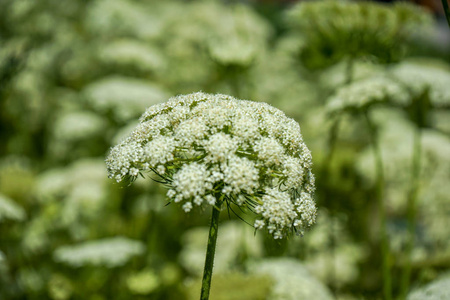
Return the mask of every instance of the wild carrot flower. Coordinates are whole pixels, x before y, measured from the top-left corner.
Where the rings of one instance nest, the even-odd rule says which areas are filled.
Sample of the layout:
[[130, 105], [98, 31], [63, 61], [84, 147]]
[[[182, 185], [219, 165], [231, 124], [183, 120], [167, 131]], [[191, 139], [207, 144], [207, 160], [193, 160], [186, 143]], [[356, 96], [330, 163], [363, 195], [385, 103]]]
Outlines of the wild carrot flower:
[[117, 237], [100, 239], [98, 240], [84, 242], [77, 245], [63, 246], [56, 249], [53, 254], [56, 261], [61, 262], [73, 267], [79, 267], [89, 265], [99, 265], [111, 268], [119, 267], [124, 265], [134, 256], [144, 253], [145, 247], [142, 242], [119, 236]]
[[397, 3], [393, 6], [366, 1], [355, 2], [326, 0], [327, 1], [301, 1], [288, 12], [289, 25], [302, 41], [299, 51], [300, 58], [306, 67], [313, 69], [327, 67], [336, 63], [345, 58], [369, 57], [375, 58], [380, 62], [391, 62], [401, 59], [410, 46], [412, 41], [423, 38], [431, 29], [432, 19], [431, 15], [420, 7], [406, 3]]
[[140, 117], [140, 123], [131, 134], [120, 143], [111, 149], [106, 161], [110, 178], [114, 178], [119, 182], [126, 180], [133, 180], [138, 176], [150, 171], [158, 176], [157, 180], [168, 186], [167, 196], [170, 202], [177, 203], [186, 213], [197, 207], [211, 206], [224, 202], [233, 210], [232, 204], [256, 213], [258, 217], [254, 224], [255, 229], [267, 228], [274, 238], [283, 238], [291, 229], [301, 233], [315, 222], [316, 208], [313, 198], [314, 182], [311, 153], [304, 143], [299, 126], [293, 119], [286, 117], [284, 113], [268, 104], [236, 99], [230, 96], [195, 93], [171, 98], [168, 102], [152, 106]]
[[438, 60], [425, 63], [410, 61], [405, 61], [392, 68], [392, 73], [393, 79], [403, 86], [410, 94], [409, 101], [404, 102], [394, 99], [394, 103], [403, 106], [408, 106], [414, 101], [426, 94], [429, 99], [431, 107], [438, 109], [448, 109], [450, 106], [450, 90], [448, 86], [450, 82], [450, 66], [446, 63]]
[[398, 83], [389, 78], [379, 75], [375, 75], [364, 79], [356, 81], [337, 90], [337, 91], [329, 100], [327, 104], [327, 110], [331, 113], [338, 113], [342, 111], [347, 111], [354, 112], [368, 109], [372, 105], [383, 103], [394, 100], [397, 102], [404, 103], [408, 101], [409, 96], [406, 90]]

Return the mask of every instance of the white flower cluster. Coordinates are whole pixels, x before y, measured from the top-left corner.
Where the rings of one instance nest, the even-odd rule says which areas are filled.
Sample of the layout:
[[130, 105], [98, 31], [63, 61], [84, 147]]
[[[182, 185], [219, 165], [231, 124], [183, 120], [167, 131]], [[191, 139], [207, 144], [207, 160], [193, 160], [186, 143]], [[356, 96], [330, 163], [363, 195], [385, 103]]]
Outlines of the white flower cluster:
[[119, 236], [116, 237], [84, 242], [76, 245], [66, 246], [62, 246], [56, 249], [53, 254], [54, 258], [57, 262], [61, 262], [74, 267], [78, 267], [88, 265], [101, 265], [111, 268], [123, 266], [133, 257], [142, 254], [145, 250], [145, 246], [141, 243], [142, 242]]
[[108, 66], [114, 65], [113, 66], [125, 68], [129, 67], [142, 72], [155, 72], [160, 71], [165, 68], [166, 62], [165, 58], [157, 49], [146, 44], [129, 39], [119, 39], [109, 43], [100, 49], [98, 55], [101, 62]]
[[412, 290], [407, 296], [406, 300], [429, 300], [450, 299], [450, 289], [448, 288], [450, 284], [450, 278], [449, 273], [444, 273], [444, 274], [427, 284], [419, 288]]
[[125, 179], [133, 179], [144, 171], [151, 170], [170, 188], [167, 195], [170, 200], [181, 205], [184, 211], [188, 212], [195, 206], [206, 204], [213, 205], [218, 201], [225, 201], [228, 205], [232, 204], [248, 208], [260, 216], [254, 225], [258, 230], [266, 227], [275, 238], [283, 238], [289, 230], [294, 229], [300, 232], [315, 222], [316, 207], [312, 195], [314, 191], [314, 177], [311, 171], [312, 163], [311, 153], [304, 143], [298, 123], [287, 117], [284, 113], [268, 104], [236, 99], [230, 96], [195, 93], [171, 98], [168, 102], [150, 107], [140, 119], [140, 123], [130, 136], [112, 149], [106, 161], [110, 177], [115, 179], [119, 182]]
[[8, 197], [2, 194], [0, 194], [0, 223], [4, 222], [6, 220], [22, 221], [26, 218], [26, 214], [24, 209]]
[[122, 122], [135, 118], [147, 107], [161, 102], [168, 97], [169, 93], [157, 85], [143, 80], [135, 79], [123, 76], [118, 76], [114, 75], [100, 79], [86, 86], [83, 91], [84, 95], [90, 104], [94, 109], [102, 114], [110, 112], [117, 121]]
[[398, 103], [404, 103], [408, 102], [409, 98], [408, 92], [398, 83], [384, 76], [379, 75], [366, 78], [352, 83], [339, 89], [335, 95], [330, 98], [326, 108], [331, 112], [346, 110], [354, 110], [365, 109], [369, 106], [376, 103], [391, 101], [392, 100]]
[[106, 123], [104, 119], [97, 114], [89, 112], [83, 111], [85, 112], [74, 112], [66, 113], [61, 115], [57, 118], [53, 127], [53, 135], [56, 140], [69, 141], [78, 141], [98, 136], [103, 132], [106, 127]]
[[[393, 77], [406, 87], [414, 99], [415, 98], [420, 96], [427, 91], [431, 106], [438, 108], [450, 108], [450, 91], [449, 87], [450, 81], [450, 66], [444, 62], [437, 61], [438, 66], [411, 61], [406, 61], [396, 66], [392, 71]], [[401, 104], [406, 104], [399, 101], [395, 101]]]
[[327, 300], [335, 299], [330, 291], [325, 284], [320, 281], [315, 277], [307, 269], [300, 261], [292, 258], [268, 258], [258, 262], [256, 261], [249, 264], [249, 268], [250, 274], [256, 274], [269, 276], [273, 282], [273, 286], [267, 299], [276, 300], [291, 300], [304, 299]]

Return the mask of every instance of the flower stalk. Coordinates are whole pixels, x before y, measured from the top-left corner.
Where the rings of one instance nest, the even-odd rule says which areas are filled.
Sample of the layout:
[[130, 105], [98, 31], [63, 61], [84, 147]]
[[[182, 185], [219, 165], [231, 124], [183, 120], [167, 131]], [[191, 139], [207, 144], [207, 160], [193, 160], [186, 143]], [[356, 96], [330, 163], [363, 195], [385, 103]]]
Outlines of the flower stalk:
[[203, 277], [202, 282], [201, 293], [200, 300], [208, 300], [209, 298], [213, 268], [215, 254], [216, 244], [218, 233], [218, 229], [220, 212], [223, 200], [220, 200], [212, 208], [212, 214], [209, 233], [208, 240], [205, 262]]
[[443, 5], [444, 11], [449, 27], [450, 29], [450, 11], [449, 6], [447, 1], [449, 0], [441, 0]]
[[364, 116], [370, 132], [370, 138], [374, 153], [374, 158], [376, 170], [376, 197], [378, 209], [380, 228], [380, 249], [382, 257], [382, 266], [383, 288], [384, 299], [388, 300], [392, 299], [392, 291], [391, 266], [391, 260], [388, 241], [388, 238], [386, 230], [386, 216], [383, 197], [384, 197], [384, 176], [382, 156], [380, 146], [377, 137], [376, 129], [369, 115], [368, 111], [364, 111]]
[[417, 201], [419, 181], [420, 167], [421, 145], [421, 129], [416, 127], [414, 134], [414, 146], [412, 162], [412, 172], [411, 185], [410, 190], [408, 196], [407, 211], [408, 227], [408, 238], [406, 246], [406, 264], [405, 262], [401, 280], [401, 298], [405, 299], [409, 289], [411, 274], [412, 265], [411, 262], [411, 256], [415, 241], [415, 232], [417, 209]]
[[413, 151], [411, 167], [412, 168], [410, 189], [408, 194], [407, 209], [408, 233], [405, 252], [406, 261], [403, 268], [401, 278], [400, 293], [401, 299], [405, 299], [409, 290], [410, 284], [412, 265], [412, 253], [415, 243], [417, 207], [417, 200], [419, 187], [420, 169], [422, 150], [421, 142], [422, 130], [426, 125], [426, 118], [430, 105], [430, 100], [428, 96], [428, 89], [415, 101], [413, 101], [410, 109], [410, 116], [416, 125], [414, 130], [413, 145]]

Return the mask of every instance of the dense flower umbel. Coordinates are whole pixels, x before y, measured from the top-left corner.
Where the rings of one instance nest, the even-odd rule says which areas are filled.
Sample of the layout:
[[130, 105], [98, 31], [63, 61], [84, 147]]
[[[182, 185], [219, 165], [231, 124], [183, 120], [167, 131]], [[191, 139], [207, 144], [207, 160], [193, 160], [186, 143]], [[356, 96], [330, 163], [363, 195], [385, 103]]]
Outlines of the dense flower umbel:
[[125, 179], [134, 179], [143, 172], [152, 170], [169, 188], [167, 195], [170, 200], [181, 205], [184, 211], [188, 212], [195, 206], [214, 205], [217, 200], [249, 209], [259, 216], [254, 225], [258, 230], [266, 227], [275, 238], [282, 238], [292, 229], [302, 233], [304, 229], [315, 222], [316, 208], [312, 195], [314, 191], [314, 177], [311, 171], [312, 163], [311, 154], [303, 141], [298, 124], [279, 110], [267, 104], [237, 99], [229, 96], [195, 93], [171, 98], [168, 102], [150, 107], [140, 119], [140, 123], [130, 136], [112, 149], [107, 159], [107, 165], [110, 177], [115, 179], [119, 182]]

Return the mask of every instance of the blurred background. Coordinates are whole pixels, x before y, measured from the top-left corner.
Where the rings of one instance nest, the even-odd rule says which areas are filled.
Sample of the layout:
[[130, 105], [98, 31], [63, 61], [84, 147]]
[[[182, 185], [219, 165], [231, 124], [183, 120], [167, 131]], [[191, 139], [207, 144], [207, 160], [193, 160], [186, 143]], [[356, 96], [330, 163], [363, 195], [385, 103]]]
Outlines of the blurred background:
[[[197, 210], [187, 214], [174, 205], [165, 206], [165, 189], [149, 179], [140, 179], [130, 186], [122, 186], [107, 178], [104, 160], [108, 150], [131, 131], [146, 108], [175, 95], [199, 91], [229, 94], [238, 98], [268, 102], [299, 122], [314, 159], [317, 188], [315, 199], [319, 208], [317, 224], [303, 236], [277, 242], [231, 215], [222, 214], [213, 280], [211, 299], [346, 299], [385, 299], [386, 287], [391, 285], [393, 298], [424, 299], [449, 299], [450, 272], [450, 33], [439, 1], [419, 1], [420, 6], [411, 3], [261, 1], [93, 0], [0, 0], [0, 299], [198, 299], [210, 214]], [[388, 262], [390, 272], [382, 274], [382, 262]]]

